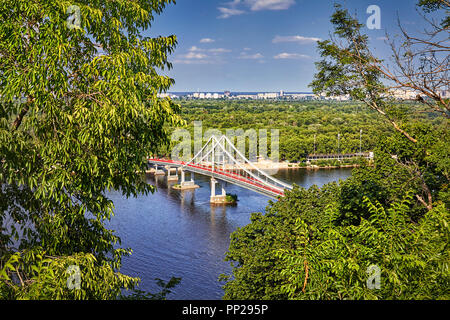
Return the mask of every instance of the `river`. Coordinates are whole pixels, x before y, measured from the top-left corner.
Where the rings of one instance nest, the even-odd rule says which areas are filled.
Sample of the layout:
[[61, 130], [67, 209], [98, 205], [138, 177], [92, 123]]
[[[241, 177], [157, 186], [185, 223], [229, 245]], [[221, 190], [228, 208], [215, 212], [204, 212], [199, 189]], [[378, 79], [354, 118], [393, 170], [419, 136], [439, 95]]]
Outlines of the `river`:
[[[209, 202], [210, 191], [208, 177], [196, 175], [194, 180], [201, 188], [188, 191], [180, 191], [168, 188], [166, 176], [147, 176], [148, 183], [158, 186], [154, 194], [127, 199], [119, 192], [109, 192], [108, 196], [115, 204], [115, 215], [107, 225], [122, 239], [121, 247], [133, 249], [133, 255], [123, 258], [122, 273], [141, 278], [139, 289], [152, 292], [159, 292], [154, 278], [168, 280], [173, 276], [182, 278], [181, 283], [174, 288], [168, 299], [189, 299], [193, 300], [212, 299], [221, 299], [223, 292], [218, 278], [221, 273], [231, 273], [230, 263], [223, 260], [229, 245], [230, 234], [238, 228], [249, 224], [251, 212], [264, 212], [270, 198], [231, 184], [226, 185], [227, 193], [237, 194], [239, 200], [237, 206], [211, 206]], [[284, 169], [275, 174], [278, 179], [307, 188], [315, 184], [321, 186], [329, 182], [347, 178], [351, 173], [351, 169], [318, 170]]]

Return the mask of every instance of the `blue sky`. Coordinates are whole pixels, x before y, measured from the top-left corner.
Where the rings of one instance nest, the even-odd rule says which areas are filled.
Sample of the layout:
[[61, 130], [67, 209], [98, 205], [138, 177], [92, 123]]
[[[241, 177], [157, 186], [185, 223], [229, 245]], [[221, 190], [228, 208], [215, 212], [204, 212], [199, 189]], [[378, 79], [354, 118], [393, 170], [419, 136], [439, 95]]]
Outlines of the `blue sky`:
[[[314, 62], [320, 59], [316, 47], [316, 39], [327, 39], [332, 28], [329, 19], [333, 12], [333, 1], [321, 0], [178, 0], [176, 5], [169, 5], [161, 15], [157, 16], [150, 30], [143, 33], [148, 36], [165, 36], [173, 34], [177, 35], [179, 43], [174, 53], [169, 59], [173, 64], [173, 69], [164, 73], [175, 79], [175, 84], [170, 91], [185, 91], [220, 92], [226, 90], [235, 91], [312, 91], [308, 86], [312, 79], [315, 71]], [[412, 31], [419, 30], [421, 19], [416, 11], [415, 0], [347, 0], [339, 2], [356, 14], [362, 23], [371, 15], [365, 12], [370, 5], [377, 5], [381, 10], [381, 30], [364, 28], [371, 40], [371, 44], [381, 56], [387, 57], [388, 50], [384, 40], [387, 31], [390, 36], [398, 34], [397, 14], [404, 26]]]

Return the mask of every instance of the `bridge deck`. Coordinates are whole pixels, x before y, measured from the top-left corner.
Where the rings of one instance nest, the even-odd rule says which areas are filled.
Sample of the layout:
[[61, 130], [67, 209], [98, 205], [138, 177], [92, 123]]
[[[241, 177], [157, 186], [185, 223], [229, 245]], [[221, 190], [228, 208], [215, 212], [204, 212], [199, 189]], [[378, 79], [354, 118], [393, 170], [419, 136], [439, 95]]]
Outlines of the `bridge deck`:
[[149, 163], [160, 165], [169, 165], [177, 167], [183, 167], [184, 165], [184, 170], [204, 175], [209, 176], [228, 182], [235, 184], [244, 188], [249, 189], [273, 198], [277, 198], [284, 195], [284, 191], [279, 188], [273, 188], [266, 185], [262, 184], [257, 180], [250, 177], [245, 177], [233, 172], [215, 167], [213, 171], [212, 166], [208, 166], [196, 164], [186, 164], [186, 162], [169, 160], [163, 159], [148, 159]]

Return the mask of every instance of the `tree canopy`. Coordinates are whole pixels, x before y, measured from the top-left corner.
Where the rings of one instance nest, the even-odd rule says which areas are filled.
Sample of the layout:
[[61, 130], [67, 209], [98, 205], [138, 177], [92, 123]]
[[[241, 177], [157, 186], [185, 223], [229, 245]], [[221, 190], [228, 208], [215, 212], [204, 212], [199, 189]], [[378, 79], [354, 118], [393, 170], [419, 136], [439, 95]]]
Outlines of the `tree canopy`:
[[[144, 182], [139, 174], [146, 166], [144, 159], [168, 139], [166, 127], [180, 124], [179, 107], [169, 99], [159, 99], [156, 94], [166, 91], [175, 81], [157, 72], [171, 67], [168, 58], [177, 44], [176, 36], [149, 38], [141, 34], [150, 27], [153, 20], [173, 0], [101, 1], [58, 1], [54, 0], [14, 1], [0, 0], [0, 162], [0, 297], [32, 299], [74, 298], [108, 299], [117, 297], [122, 288], [132, 288], [139, 280], [119, 273], [121, 257], [132, 250], [120, 248], [120, 240], [113, 231], [105, 228], [102, 222], [113, 216], [113, 204], [105, 195], [105, 190], [118, 189], [128, 196], [151, 192], [153, 188]], [[81, 278], [81, 290], [71, 290], [66, 283], [71, 274], [66, 271], [72, 264], [79, 267]]]

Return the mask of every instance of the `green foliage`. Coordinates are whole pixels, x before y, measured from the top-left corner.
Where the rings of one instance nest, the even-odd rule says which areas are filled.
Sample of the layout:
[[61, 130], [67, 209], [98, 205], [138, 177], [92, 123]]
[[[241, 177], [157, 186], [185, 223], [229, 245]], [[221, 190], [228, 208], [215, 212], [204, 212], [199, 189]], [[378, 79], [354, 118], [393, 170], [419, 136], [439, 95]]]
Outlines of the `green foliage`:
[[[450, 239], [449, 212], [442, 204], [429, 211], [415, 224], [409, 217], [410, 195], [386, 208], [364, 196], [363, 202], [370, 214], [357, 225], [335, 226], [334, 221], [338, 213], [336, 185], [327, 186], [321, 191], [314, 187], [309, 190], [296, 188], [280, 201], [271, 205], [264, 216], [260, 214], [253, 214], [251, 224], [240, 229], [233, 234], [227, 259], [234, 262], [233, 277], [222, 277], [226, 282], [224, 299], [450, 299], [448, 288], [450, 277], [448, 265], [450, 259], [448, 245]], [[381, 289], [369, 289], [366, 284], [368, 279], [367, 268], [376, 264], [381, 270]]]
[[232, 194], [228, 193], [226, 195], [226, 202], [235, 203], [238, 201], [238, 196], [236, 194]]
[[425, 12], [431, 12], [441, 10], [446, 10], [447, 14], [442, 20], [440, 24], [441, 24], [442, 28], [448, 28], [450, 25], [450, 17], [448, 16], [448, 12], [450, 9], [450, 5], [448, 1], [442, 0], [420, 0], [418, 4], [418, 6], [422, 7]]
[[[280, 274], [285, 279], [281, 289], [289, 299], [450, 299], [448, 287], [450, 279], [448, 242], [450, 236], [448, 223], [449, 213], [442, 204], [428, 212], [418, 224], [412, 224], [408, 216], [408, 199], [396, 203], [388, 209], [365, 198], [365, 202], [371, 214], [368, 220], [363, 219], [358, 226], [318, 228], [308, 225], [299, 218], [295, 231], [301, 245], [293, 249], [281, 249], [276, 251], [275, 255], [284, 267]], [[367, 285], [368, 275], [367, 270], [370, 265], [377, 265], [381, 271], [381, 289], [370, 289]]]
[[318, 46], [319, 53], [324, 59], [316, 64], [318, 71], [311, 85], [315, 93], [319, 94], [324, 92], [328, 95], [342, 95], [349, 94], [355, 101], [364, 101], [368, 97], [378, 96], [384, 87], [380, 79], [381, 72], [371, 67], [370, 63], [374, 62], [374, 59], [370, 52], [368, 45], [368, 36], [360, 33], [360, 31], [364, 25], [358, 22], [358, 20], [350, 16], [347, 10], [343, 9], [341, 5], [335, 4], [335, 11], [330, 20], [334, 26], [334, 35], [340, 39], [343, 43], [343, 47], [338, 46], [338, 41], [329, 40], [319, 41]]
[[[121, 190], [126, 197], [154, 191], [136, 172], [142, 172], [146, 167], [145, 159], [167, 140], [167, 127], [181, 124], [180, 107], [168, 99], [159, 99], [156, 94], [166, 91], [174, 80], [158, 74], [157, 69], [166, 69], [172, 67], [167, 58], [177, 43], [176, 36], [150, 38], [141, 36], [142, 30], [148, 29], [156, 14], [160, 13], [172, 0], [136, 1], [76, 1], [81, 13], [81, 27], [71, 28], [67, 24], [69, 1], [39, 0], [31, 2], [23, 0], [11, 1], [0, 0], [0, 131], [0, 266], [2, 270], [0, 295], [10, 298], [88, 298], [97, 299], [114, 298], [121, 288], [129, 288], [137, 283], [137, 279], [121, 275], [119, 269], [122, 256], [131, 253], [119, 247], [120, 240], [113, 231], [105, 229], [103, 222], [113, 215], [113, 204], [103, 193], [111, 189]], [[83, 272], [82, 291], [69, 292], [65, 289], [63, 271], [68, 262], [79, 266]], [[18, 259], [12, 270], [7, 262], [15, 253]], [[10, 278], [15, 271], [22, 279], [18, 284]]]
[[[89, 299], [115, 299], [120, 293], [122, 289], [127, 289], [135, 287], [139, 280], [121, 274], [114, 271], [110, 264], [105, 261], [99, 262], [93, 254], [77, 253], [71, 256], [51, 257], [39, 249], [33, 249], [14, 253], [6, 261], [0, 273], [2, 280], [0, 295], [0, 299], [30, 299], [34, 300], [49, 299], [68, 299], [72, 300]], [[69, 271], [69, 266], [77, 266], [80, 271], [80, 288], [70, 287], [68, 283], [73, 275]], [[25, 274], [26, 279], [22, 279]]]
[[258, 213], [252, 214], [250, 224], [235, 231], [232, 235], [229, 250], [226, 255], [226, 260], [230, 261], [233, 268], [233, 273], [232, 277], [224, 275], [220, 279], [227, 281], [225, 285], [225, 299], [286, 299], [286, 294], [282, 291], [283, 279], [280, 273], [283, 269], [274, 254], [276, 250], [286, 248], [295, 248], [298, 240], [292, 235], [292, 231], [295, 227], [299, 213], [304, 213], [304, 218], [308, 223], [327, 224], [329, 219], [322, 214], [326, 205], [336, 197], [337, 184], [330, 184], [321, 189], [314, 186], [307, 190], [303, 188], [295, 187], [293, 191], [288, 193], [286, 197], [279, 201], [271, 204], [267, 209], [266, 214]]
[[135, 289], [132, 290], [133, 293], [129, 295], [123, 295], [119, 296], [119, 300], [166, 300], [167, 295], [171, 293], [171, 289], [173, 288], [181, 282], [181, 278], [173, 277], [167, 282], [161, 279], [156, 278], [157, 284], [161, 289], [160, 293], [155, 294], [146, 292], [141, 290]]

